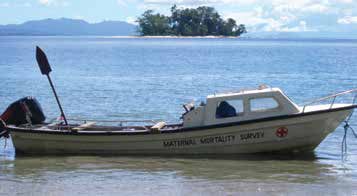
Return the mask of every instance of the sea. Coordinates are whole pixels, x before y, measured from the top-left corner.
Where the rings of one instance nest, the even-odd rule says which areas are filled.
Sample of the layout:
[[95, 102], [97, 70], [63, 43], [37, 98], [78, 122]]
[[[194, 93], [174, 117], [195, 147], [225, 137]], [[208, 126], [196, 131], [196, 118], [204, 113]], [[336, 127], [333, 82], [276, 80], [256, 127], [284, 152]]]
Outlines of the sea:
[[[67, 118], [76, 119], [117, 120], [142, 120], [151, 119], [177, 123], [184, 111], [182, 104], [194, 101], [198, 103], [205, 100], [206, 96], [214, 93], [256, 88], [262, 84], [280, 88], [297, 104], [302, 105], [314, 99], [357, 87], [357, 40], [327, 39], [281, 39], [181, 38], [74, 37], [0, 37], [0, 113], [6, 109], [9, 104], [25, 96], [34, 96], [41, 104], [48, 121], [58, 118], [60, 113], [46, 77], [41, 74], [35, 59], [35, 47], [40, 46], [46, 53], [52, 67], [51, 77], [58, 94]], [[347, 133], [347, 153], [342, 153], [342, 140], [345, 132], [342, 124], [321, 143], [315, 151], [307, 155], [266, 155], [211, 157], [105, 156], [17, 156], [10, 140], [0, 139], [0, 195], [357, 195], [357, 140], [350, 129]], [[348, 123], [357, 131], [357, 115], [353, 115]], [[352, 103], [351, 96], [346, 95], [340, 101]]]

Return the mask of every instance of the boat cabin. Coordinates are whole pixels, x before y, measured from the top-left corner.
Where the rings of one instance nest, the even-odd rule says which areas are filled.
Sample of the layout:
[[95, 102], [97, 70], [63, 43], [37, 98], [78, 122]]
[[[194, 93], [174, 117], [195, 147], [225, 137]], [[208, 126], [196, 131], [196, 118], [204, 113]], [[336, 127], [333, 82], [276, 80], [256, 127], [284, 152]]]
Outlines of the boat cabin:
[[188, 104], [184, 105], [187, 112], [183, 115], [183, 127], [195, 127], [218, 124], [236, 122], [256, 119], [277, 116], [298, 113], [300, 112], [299, 107], [295, 104], [278, 88], [268, 88], [264, 87], [256, 90], [246, 90], [237, 92], [219, 93], [207, 96], [206, 103], [202, 103], [196, 107], [192, 104]]

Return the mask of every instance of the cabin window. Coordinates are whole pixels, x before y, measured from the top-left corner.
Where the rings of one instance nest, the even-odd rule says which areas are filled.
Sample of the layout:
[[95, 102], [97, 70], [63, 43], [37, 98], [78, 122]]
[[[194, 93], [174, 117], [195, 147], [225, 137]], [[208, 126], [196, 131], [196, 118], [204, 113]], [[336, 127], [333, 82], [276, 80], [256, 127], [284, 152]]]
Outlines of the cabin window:
[[218, 103], [216, 110], [216, 118], [225, 118], [234, 117], [239, 115], [243, 113], [244, 108], [243, 104], [243, 100], [226, 100]]
[[264, 111], [274, 109], [279, 107], [279, 105], [277, 101], [273, 98], [269, 97], [270, 98], [259, 98], [251, 99], [250, 102], [250, 110], [253, 111]]

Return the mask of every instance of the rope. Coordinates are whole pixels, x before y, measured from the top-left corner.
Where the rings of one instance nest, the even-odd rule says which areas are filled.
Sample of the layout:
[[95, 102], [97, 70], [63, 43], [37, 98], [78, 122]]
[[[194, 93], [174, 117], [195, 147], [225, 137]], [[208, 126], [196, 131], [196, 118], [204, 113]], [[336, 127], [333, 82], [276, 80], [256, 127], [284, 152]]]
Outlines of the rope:
[[3, 136], [4, 138], [4, 149], [6, 149], [7, 145], [7, 140], [9, 137], [9, 132], [7, 130], [3, 130], [5, 131], [0, 132], [0, 140]]
[[6, 131], [6, 125], [4, 121], [0, 118], [0, 140], [2, 137], [7, 138], [9, 137], [9, 133], [7, 129]]
[[[352, 105], [355, 105], [355, 103], [357, 99], [357, 92], [353, 98]], [[351, 118], [354, 112], [354, 109], [352, 112], [348, 117], [346, 121], [348, 122]]]
[[355, 130], [349, 125], [348, 121], [343, 121], [345, 122], [344, 129], [344, 134], [341, 146], [342, 160], [347, 154], [347, 133], [349, 129], [350, 129], [353, 134], [355, 138], [357, 138], [357, 134]]
[[[349, 128], [352, 132], [355, 138], [357, 138], [357, 134], [355, 130], [348, 124], [349, 120], [351, 119], [354, 112], [354, 109], [351, 113], [344, 122], [345, 122], [344, 129], [344, 134], [341, 146], [342, 155], [341, 153], [342, 159], [347, 156], [344, 155], [347, 155], [347, 133]], [[352, 105], [355, 105], [355, 103], [357, 99], [357, 93], [353, 96]]]
[[6, 149], [7, 145], [7, 137], [5, 137], [4, 140], [5, 140], [4, 145], [4, 149]]
[[343, 158], [347, 153], [347, 139], [346, 141], [347, 135], [347, 129], [348, 131], [347, 123], [344, 127], [344, 134], [341, 146], [341, 150], [342, 160]]

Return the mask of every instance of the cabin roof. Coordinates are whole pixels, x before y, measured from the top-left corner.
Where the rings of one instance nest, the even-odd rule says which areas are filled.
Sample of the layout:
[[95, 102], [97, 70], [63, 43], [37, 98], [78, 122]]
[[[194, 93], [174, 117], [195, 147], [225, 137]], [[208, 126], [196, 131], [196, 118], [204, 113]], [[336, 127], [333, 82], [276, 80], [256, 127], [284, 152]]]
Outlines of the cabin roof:
[[263, 93], [272, 92], [280, 92], [282, 91], [278, 88], [263, 88], [265, 89], [260, 89], [246, 90], [232, 91], [216, 93], [212, 95], [208, 95], [207, 98], [207, 99], [216, 98], [228, 97], [240, 95], [250, 95]]

